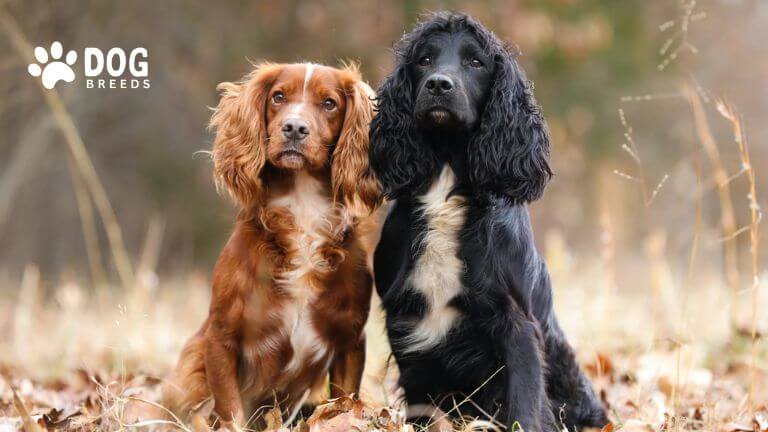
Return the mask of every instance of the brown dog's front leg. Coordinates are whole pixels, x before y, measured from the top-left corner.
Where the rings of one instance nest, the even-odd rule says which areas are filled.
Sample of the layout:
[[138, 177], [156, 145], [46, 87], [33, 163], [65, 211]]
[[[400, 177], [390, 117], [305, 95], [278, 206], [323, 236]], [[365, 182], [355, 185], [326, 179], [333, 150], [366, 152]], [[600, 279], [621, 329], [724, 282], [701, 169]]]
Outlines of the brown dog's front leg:
[[234, 340], [229, 340], [213, 328], [210, 328], [206, 335], [205, 364], [207, 381], [215, 402], [214, 409], [227, 426], [233, 423], [237, 426], [244, 426], [244, 420], [242, 402], [239, 389], [237, 370], [238, 364], [238, 354], [236, 350]]
[[330, 375], [331, 397], [335, 398], [354, 393], [359, 395], [359, 391], [365, 362], [365, 349], [366, 341], [365, 334], [362, 333], [357, 343], [349, 349], [336, 354], [331, 366]]

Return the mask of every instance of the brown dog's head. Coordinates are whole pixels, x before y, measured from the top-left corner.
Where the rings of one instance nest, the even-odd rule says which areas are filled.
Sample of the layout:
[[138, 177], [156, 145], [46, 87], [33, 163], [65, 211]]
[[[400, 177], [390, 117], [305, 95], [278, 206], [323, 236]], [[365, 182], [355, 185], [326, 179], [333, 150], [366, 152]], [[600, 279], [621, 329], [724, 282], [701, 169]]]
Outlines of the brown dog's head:
[[373, 110], [371, 89], [362, 81], [357, 68], [353, 66], [340, 69], [314, 64], [279, 64], [263, 63], [238, 83], [222, 83], [217, 88], [223, 93], [211, 121], [211, 127], [216, 130], [213, 152], [217, 182], [224, 185], [243, 208], [250, 209], [262, 205], [265, 197], [262, 171], [267, 163], [278, 170], [318, 172], [329, 169], [334, 201], [348, 205], [360, 203], [370, 209], [375, 208], [380, 199], [377, 183], [370, 171], [368, 161], [368, 130]]

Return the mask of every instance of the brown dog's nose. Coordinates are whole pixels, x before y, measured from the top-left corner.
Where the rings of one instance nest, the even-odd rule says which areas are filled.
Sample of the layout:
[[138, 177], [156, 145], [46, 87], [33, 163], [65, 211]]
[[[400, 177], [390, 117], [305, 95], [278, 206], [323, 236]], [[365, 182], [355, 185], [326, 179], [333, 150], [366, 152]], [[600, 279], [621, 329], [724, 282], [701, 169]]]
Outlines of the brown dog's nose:
[[281, 129], [286, 139], [293, 140], [303, 140], [309, 135], [310, 131], [309, 126], [307, 122], [301, 119], [297, 118], [288, 118], [283, 124]]
[[425, 84], [425, 86], [429, 93], [435, 96], [439, 96], [449, 92], [453, 89], [454, 85], [452, 80], [448, 76], [440, 74], [434, 74], [428, 78]]

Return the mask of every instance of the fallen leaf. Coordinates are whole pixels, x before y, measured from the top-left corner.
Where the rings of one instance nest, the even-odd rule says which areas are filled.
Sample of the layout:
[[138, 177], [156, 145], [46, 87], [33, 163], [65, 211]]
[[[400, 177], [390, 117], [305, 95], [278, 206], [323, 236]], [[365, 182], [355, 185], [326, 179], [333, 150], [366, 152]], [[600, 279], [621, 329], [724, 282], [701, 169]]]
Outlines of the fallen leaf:
[[266, 430], [277, 430], [283, 427], [282, 418], [282, 413], [278, 405], [276, 403], [275, 406], [271, 409], [264, 415], [264, 419], [266, 423]]
[[332, 418], [342, 413], [353, 411], [355, 415], [360, 416], [362, 413], [364, 407], [361, 401], [351, 396], [344, 396], [339, 398], [333, 399], [317, 406], [313, 413], [307, 421], [307, 423], [311, 428], [318, 423]]
[[615, 369], [614, 368], [613, 363], [607, 355], [603, 353], [597, 353], [592, 361], [585, 364], [585, 368], [591, 375], [595, 376], [612, 375]]
[[754, 431], [753, 427], [733, 422], [731, 422], [726, 425], [725, 429], [730, 431], [733, 432], [752, 432]]
[[369, 423], [363, 419], [359, 418], [352, 412], [343, 412], [331, 418], [326, 420], [316, 422], [308, 429], [312, 432], [339, 432], [362, 431], [367, 431]]
[[703, 411], [697, 406], [694, 411], [693, 415], [692, 416], [693, 419], [699, 421], [703, 420]]
[[755, 414], [753, 422], [755, 432], [764, 432], [768, 431], [768, 416], [764, 413], [759, 412]]

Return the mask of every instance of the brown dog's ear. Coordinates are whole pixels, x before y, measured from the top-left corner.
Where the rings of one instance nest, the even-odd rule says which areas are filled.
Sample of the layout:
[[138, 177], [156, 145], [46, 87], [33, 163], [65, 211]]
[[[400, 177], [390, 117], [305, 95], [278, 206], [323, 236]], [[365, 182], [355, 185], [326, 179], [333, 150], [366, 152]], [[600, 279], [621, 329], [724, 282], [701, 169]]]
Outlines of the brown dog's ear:
[[370, 122], [373, 116], [373, 100], [375, 93], [362, 79], [356, 66], [348, 66], [342, 72], [342, 81], [346, 95], [346, 110], [343, 128], [333, 154], [331, 167], [334, 201], [342, 203], [351, 208], [358, 208], [362, 205], [367, 212], [373, 212], [381, 203], [381, 196], [379, 184], [370, 168], [368, 151]]
[[226, 82], [220, 84], [216, 87], [221, 93], [221, 98], [208, 126], [216, 131], [212, 153], [214, 162], [216, 186], [223, 185], [232, 197], [246, 210], [259, 205], [263, 198], [263, 187], [261, 183], [260, 174], [265, 162], [266, 126], [265, 109], [269, 90], [282, 69], [282, 65], [266, 63], [257, 66], [255, 70], [236, 83]]

